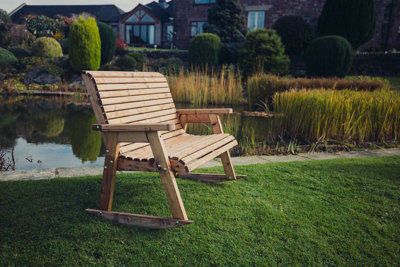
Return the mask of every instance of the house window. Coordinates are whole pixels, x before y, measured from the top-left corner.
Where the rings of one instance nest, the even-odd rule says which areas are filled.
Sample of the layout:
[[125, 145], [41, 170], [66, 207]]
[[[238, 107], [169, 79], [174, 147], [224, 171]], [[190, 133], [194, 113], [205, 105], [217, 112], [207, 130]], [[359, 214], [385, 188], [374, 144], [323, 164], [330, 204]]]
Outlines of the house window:
[[253, 30], [260, 28], [264, 28], [264, 11], [251, 11], [249, 12], [248, 13], [248, 29]]
[[154, 44], [155, 40], [155, 26], [151, 24], [137, 24], [133, 25], [126, 25], [125, 28], [126, 38], [126, 42], [129, 44], [138, 44], [143, 43]]
[[171, 41], [169, 42], [173, 41], [173, 25], [168, 25], [167, 28], [167, 41]]
[[216, 0], [195, 0], [195, 4], [211, 4], [216, 3]]
[[154, 19], [147, 14], [142, 10], [139, 10], [135, 13], [124, 22], [134, 22], [132, 23], [139, 22], [144, 22], [148, 23], [155, 22]]
[[192, 37], [197, 35], [198, 34], [204, 33], [203, 32], [203, 26], [208, 22], [191, 22], [190, 36]]

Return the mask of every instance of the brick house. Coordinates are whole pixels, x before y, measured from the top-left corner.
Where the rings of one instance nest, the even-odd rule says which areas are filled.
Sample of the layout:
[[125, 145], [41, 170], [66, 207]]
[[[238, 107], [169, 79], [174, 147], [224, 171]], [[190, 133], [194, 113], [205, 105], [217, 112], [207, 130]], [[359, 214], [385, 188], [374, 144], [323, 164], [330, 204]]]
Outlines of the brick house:
[[[240, 0], [241, 5], [248, 24], [248, 28], [252, 30], [258, 28], [270, 28], [277, 19], [285, 15], [302, 15], [315, 27], [324, 4], [325, 0]], [[192, 38], [196, 35], [202, 32], [202, 27], [207, 21], [208, 8], [215, 4], [216, 0], [173, 0], [175, 8], [173, 13], [175, 37], [174, 43], [179, 48], [187, 48]], [[377, 14], [378, 21], [375, 34], [371, 41], [364, 45], [361, 49], [371, 49], [388, 50], [394, 48], [400, 49], [400, 1], [396, 0], [376, 0]]]

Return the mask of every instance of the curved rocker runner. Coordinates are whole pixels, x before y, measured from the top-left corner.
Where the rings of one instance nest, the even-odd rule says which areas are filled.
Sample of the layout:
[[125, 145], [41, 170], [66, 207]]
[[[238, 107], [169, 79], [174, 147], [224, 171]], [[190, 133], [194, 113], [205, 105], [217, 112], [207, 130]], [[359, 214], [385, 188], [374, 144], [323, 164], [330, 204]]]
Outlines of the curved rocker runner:
[[[187, 216], [176, 181], [176, 177], [193, 179], [208, 182], [219, 182], [235, 180], [244, 176], [236, 175], [230, 158], [229, 149], [237, 145], [237, 141], [230, 134], [224, 134], [218, 114], [225, 113], [232, 113], [232, 109], [190, 109], [176, 110], [166, 78], [160, 73], [146, 72], [84, 71], [82, 75], [98, 124], [93, 125], [93, 129], [101, 131], [106, 146], [106, 150], [99, 210], [87, 209], [88, 213], [119, 223], [157, 229], [174, 227], [191, 223]], [[173, 218], [167, 218], [118, 212], [111, 211], [115, 180], [116, 170], [125, 171], [142, 171], [159, 172]], [[191, 171], [217, 156], [221, 157], [225, 175], [191, 173]], [[213, 135], [201, 136], [186, 134], [186, 127], [188, 123], [211, 123]]]

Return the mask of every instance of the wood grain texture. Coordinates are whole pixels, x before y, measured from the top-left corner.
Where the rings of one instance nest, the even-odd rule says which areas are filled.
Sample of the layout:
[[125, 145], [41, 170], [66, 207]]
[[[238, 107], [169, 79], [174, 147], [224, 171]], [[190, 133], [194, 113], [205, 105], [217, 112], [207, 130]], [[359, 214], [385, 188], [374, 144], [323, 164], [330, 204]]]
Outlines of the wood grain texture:
[[98, 210], [92, 209], [85, 209], [90, 214], [109, 221], [120, 224], [132, 226], [136, 226], [153, 229], [162, 229], [178, 227], [192, 223], [194, 221], [188, 220], [182, 220], [173, 218], [169, 218], [153, 216], [134, 214], [127, 213], [121, 212], [115, 212]]
[[230, 114], [233, 112], [231, 108], [214, 108], [212, 109], [177, 109], [177, 113], [180, 114], [192, 115], [195, 114]]
[[171, 131], [175, 129], [175, 124], [173, 123], [137, 123], [133, 124], [97, 124], [93, 125], [93, 130], [96, 130], [106, 132], [114, 131], [119, 132], [133, 132], [154, 131]]

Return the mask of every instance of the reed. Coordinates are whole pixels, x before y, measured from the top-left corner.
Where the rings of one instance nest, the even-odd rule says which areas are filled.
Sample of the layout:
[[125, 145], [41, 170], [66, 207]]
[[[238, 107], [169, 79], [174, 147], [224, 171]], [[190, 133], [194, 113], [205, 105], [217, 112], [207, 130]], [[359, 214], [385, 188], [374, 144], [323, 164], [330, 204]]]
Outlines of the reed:
[[357, 91], [373, 91], [381, 89], [387, 89], [391, 87], [389, 81], [379, 78], [364, 76], [351, 76], [344, 79], [332, 78], [301, 78], [279, 77], [274, 75], [264, 74], [256, 74], [247, 80], [247, 89], [248, 101], [250, 109], [257, 108], [257, 106], [262, 101], [271, 104], [273, 95], [278, 92], [282, 92], [291, 89], [318, 89], [322, 88], [326, 89], [343, 90], [349, 89]]
[[199, 71], [199, 70], [187, 72], [182, 68], [177, 75], [169, 75], [168, 80], [172, 95], [176, 102], [185, 103], [190, 103], [196, 106], [203, 106], [208, 104], [217, 105], [225, 104], [226, 105], [237, 105], [243, 103], [243, 88], [240, 74], [232, 70], [228, 70], [222, 67], [221, 71]]
[[373, 141], [397, 140], [400, 134], [400, 92], [394, 90], [384, 89], [371, 92], [367, 91], [361, 91], [341, 90], [343, 91], [321, 89], [313, 90], [307, 90], [303, 89], [299, 91], [294, 89], [284, 92], [276, 93], [274, 97], [274, 108], [276, 112], [283, 113], [282, 127], [285, 135], [294, 138], [299, 138], [304, 140], [315, 141], [321, 138], [331, 138], [337, 140], [360, 142]]

